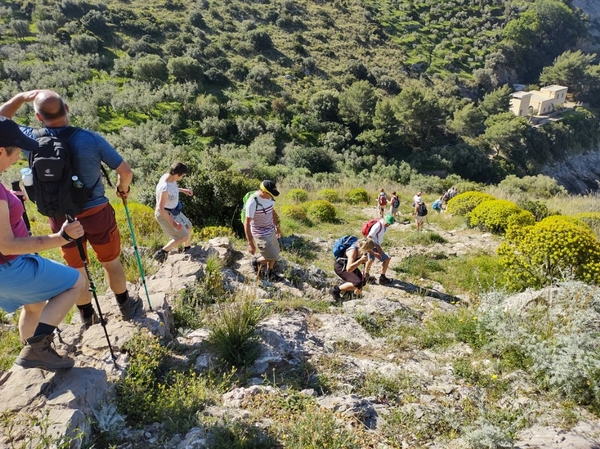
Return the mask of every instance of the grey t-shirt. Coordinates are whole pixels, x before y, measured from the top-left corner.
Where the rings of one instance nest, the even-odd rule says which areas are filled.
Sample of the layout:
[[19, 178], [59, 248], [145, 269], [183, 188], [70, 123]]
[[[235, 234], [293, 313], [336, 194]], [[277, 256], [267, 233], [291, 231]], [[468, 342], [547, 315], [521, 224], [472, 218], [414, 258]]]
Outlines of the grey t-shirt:
[[[107, 202], [101, 169], [101, 162], [103, 162], [110, 168], [114, 170], [123, 162], [123, 158], [119, 154], [104, 138], [97, 133], [86, 129], [78, 128], [69, 141], [70, 147], [73, 151], [75, 163], [76, 171], [80, 179], [86, 188], [93, 188], [93, 193], [83, 209], [87, 209], [98, 206]], [[22, 132], [30, 137], [34, 138], [34, 128], [21, 126]], [[58, 128], [44, 128], [51, 134], [55, 136], [66, 127], [60, 127]]]

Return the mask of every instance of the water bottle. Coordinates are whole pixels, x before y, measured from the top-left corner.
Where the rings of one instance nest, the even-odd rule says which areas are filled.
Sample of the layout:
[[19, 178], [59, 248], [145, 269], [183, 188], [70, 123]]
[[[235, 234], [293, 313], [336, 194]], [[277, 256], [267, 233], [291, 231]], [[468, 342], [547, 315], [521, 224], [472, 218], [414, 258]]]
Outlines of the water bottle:
[[73, 183], [74, 187], [79, 188], [83, 188], [84, 186], [83, 182], [80, 180], [79, 179], [77, 175], [73, 175], [72, 178]]
[[34, 185], [33, 184], [33, 174], [31, 168], [24, 168], [19, 172], [21, 172], [23, 185], [26, 187]]

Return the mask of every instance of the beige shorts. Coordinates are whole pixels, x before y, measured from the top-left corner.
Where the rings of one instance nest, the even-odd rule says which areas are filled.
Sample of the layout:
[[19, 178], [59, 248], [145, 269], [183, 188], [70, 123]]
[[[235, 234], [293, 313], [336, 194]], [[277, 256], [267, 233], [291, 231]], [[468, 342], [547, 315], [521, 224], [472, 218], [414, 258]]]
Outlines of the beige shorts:
[[264, 237], [254, 237], [255, 242], [256, 246], [260, 252], [262, 257], [266, 260], [277, 261], [279, 258], [280, 249], [279, 244], [275, 231], [270, 236]]
[[417, 214], [416, 219], [416, 223], [418, 224], [422, 224], [425, 220], [426, 216], [418, 216]]
[[176, 216], [169, 213], [173, 219], [177, 222], [182, 224], [184, 226], [178, 230], [173, 227], [159, 212], [155, 211], [155, 217], [160, 226], [167, 236], [173, 239], [177, 240], [187, 238], [192, 228], [192, 225], [189, 219], [182, 213]]

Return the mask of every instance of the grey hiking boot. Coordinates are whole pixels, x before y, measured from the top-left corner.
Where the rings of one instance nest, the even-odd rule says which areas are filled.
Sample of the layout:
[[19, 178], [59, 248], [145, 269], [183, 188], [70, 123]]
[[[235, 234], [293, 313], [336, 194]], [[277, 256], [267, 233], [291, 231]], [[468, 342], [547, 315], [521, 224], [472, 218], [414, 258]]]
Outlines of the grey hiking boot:
[[84, 326], [86, 330], [91, 326], [95, 324], [99, 324], [100, 320], [97, 314], [94, 309], [92, 316], [88, 317], [87, 318], [83, 316], [83, 312], [80, 310], [79, 312], [81, 321]]
[[54, 349], [53, 344], [54, 334], [47, 334], [29, 338], [26, 342], [24, 347], [17, 358], [15, 364], [24, 368], [38, 368], [53, 371], [72, 368], [74, 365], [74, 360], [66, 356], [62, 356]]
[[336, 302], [340, 302], [342, 300], [341, 296], [341, 292], [338, 285], [329, 290], [330, 295], [331, 294], [333, 298]]
[[140, 316], [143, 310], [143, 306], [141, 298], [134, 299], [128, 296], [128, 299], [122, 304], [118, 304], [120, 310], [124, 321], [129, 321], [136, 317]]

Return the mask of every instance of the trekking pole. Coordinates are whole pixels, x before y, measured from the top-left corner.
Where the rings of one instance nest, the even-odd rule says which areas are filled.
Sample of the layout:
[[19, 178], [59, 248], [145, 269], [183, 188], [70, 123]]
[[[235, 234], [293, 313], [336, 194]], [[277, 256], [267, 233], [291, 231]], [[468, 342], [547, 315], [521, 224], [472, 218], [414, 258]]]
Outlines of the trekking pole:
[[[30, 224], [27, 213], [25, 207], [25, 200], [23, 196], [21, 195], [17, 195], [21, 201], [24, 207], [22, 217], [26, 226], [29, 236], [33, 235], [32, 234]], [[16, 180], [11, 182], [11, 189], [15, 192], [19, 192], [23, 193], [20, 187], [20, 181]]]
[[[92, 278], [90, 272], [81, 237], [76, 240], [77, 246], [88, 280], [90, 290], [95, 301], [101, 325], [102, 325], [113, 361], [118, 360], [114, 353], [109, 337], [106, 327], [106, 322], [102, 314], [98, 298], [96, 292], [96, 288]], [[66, 217], [69, 222], [73, 222], [74, 220], [73, 216], [67, 212]]]
[[132, 241], [142, 281], [145, 291], [150, 312], [153, 311], [148, 291], [143, 267], [142, 262], [140, 257], [134, 232], [132, 222], [127, 204], [127, 199], [122, 199], [132, 239]]

